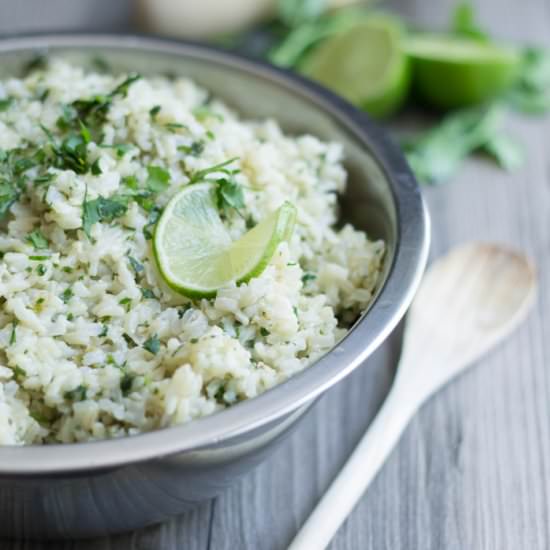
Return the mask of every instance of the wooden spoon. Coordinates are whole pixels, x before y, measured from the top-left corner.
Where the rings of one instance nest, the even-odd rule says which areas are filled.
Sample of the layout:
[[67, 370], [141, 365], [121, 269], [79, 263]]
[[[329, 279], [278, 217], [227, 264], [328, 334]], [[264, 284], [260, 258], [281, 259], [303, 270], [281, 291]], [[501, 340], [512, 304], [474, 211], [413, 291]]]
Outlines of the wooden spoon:
[[523, 255], [494, 244], [474, 243], [458, 248], [434, 264], [425, 277], [408, 315], [402, 354], [392, 389], [379, 413], [345, 465], [290, 546], [289, 550], [321, 550], [327, 546], [390, 454], [413, 415], [426, 400], [452, 378], [460, 373], [508, 335], [523, 321], [534, 301], [537, 285], [535, 271], [532, 265]]

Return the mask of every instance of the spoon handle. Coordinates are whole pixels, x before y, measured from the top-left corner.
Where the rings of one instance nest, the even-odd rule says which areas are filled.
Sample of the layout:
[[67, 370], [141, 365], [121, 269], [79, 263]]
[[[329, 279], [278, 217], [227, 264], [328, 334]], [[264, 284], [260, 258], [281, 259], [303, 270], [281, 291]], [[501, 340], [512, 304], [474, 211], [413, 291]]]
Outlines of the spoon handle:
[[406, 389], [402, 384], [396, 383], [376, 417], [340, 472], [290, 545], [288, 550], [321, 550], [327, 547], [333, 537], [377, 474], [399, 440], [401, 435], [417, 409], [419, 401], [409, 392], [400, 390], [400, 388]]

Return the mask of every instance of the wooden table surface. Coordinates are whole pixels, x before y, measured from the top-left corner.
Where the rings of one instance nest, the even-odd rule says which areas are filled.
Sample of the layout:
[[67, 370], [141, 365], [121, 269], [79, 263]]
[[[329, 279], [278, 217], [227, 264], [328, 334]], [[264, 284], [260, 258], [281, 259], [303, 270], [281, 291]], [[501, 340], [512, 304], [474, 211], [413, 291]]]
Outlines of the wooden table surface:
[[[545, 284], [550, 275], [550, 145], [550, 122], [511, 117], [510, 130], [522, 140], [529, 156], [525, 167], [511, 174], [503, 173], [482, 159], [469, 163], [455, 181], [445, 186], [425, 190], [433, 220], [433, 258], [464, 241], [480, 239], [509, 243], [529, 253], [538, 262], [541, 290], [537, 306], [527, 323], [501, 347], [435, 397], [416, 416], [390, 460], [333, 541], [331, 550], [545, 550], [550, 548], [550, 368], [550, 297]], [[377, 411], [390, 386], [400, 341], [396, 334], [370, 361], [319, 401], [289, 439], [270, 459], [228, 492], [187, 515], [160, 526], [117, 537], [53, 545], [0, 541], [1, 550], [78, 549], [89, 550], [283, 550], [335, 475]], [[550, 39], [550, 2], [546, 0], [476, 0], [480, 17], [495, 35], [522, 42], [548, 43]], [[452, 0], [395, 0], [389, 5], [420, 24], [443, 27], [453, 4]]]

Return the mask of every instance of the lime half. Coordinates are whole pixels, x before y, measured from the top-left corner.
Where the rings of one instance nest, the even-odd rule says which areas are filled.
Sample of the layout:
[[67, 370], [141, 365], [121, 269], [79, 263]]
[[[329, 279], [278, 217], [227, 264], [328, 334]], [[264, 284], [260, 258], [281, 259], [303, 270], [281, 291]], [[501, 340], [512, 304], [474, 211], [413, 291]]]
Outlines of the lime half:
[[445, 109], [460, 108], [480, 104], [496, 97], [514, 82], [520, 62], [520, 57], [517, 51], [511, 48], [473, 39], [450, 36], [428, 35], [419, 35], [411, 38], [407, 41], [406, 49], [412, 61], [414, 86], [419, 98], [434, 107]]
[[179, 293], [192, 297], [213, 297], [219, 289], [233, 282], [238, 283], [244, 282], [262, 273], [281, 242], [291, 237], [296, 218], [296, 207], [287, 202], [236, 241], [232, 241], [219, 215], [216, 203], [216, 183], [204, 183], [187, 186], [173, 197], [166, 207], [156, 227], [153, 244], [154, 252], [159, 270], [168, 285]]
[[307, 57], [300, 69], [307, 76], [319, 82], [368, 112], [377, 117], [387, 116], [393, 113], [401, 106], [407, 95], [410, 81], [409, 61], [402, 48], [402, 27], [391, 16], [373, 16], [326, 40]]

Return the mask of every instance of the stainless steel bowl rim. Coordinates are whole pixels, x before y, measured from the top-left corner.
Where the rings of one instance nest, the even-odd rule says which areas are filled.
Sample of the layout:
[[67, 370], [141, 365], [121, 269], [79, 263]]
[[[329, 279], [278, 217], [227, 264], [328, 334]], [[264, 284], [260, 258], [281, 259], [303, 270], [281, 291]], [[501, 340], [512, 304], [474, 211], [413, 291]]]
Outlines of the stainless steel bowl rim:
[[0, 39], [0, 55], [16, 51], [70, 49], [80, 50], [109, 47], [188, 56], [246, 71], [308, 99], [332, 116], [363, 141], [368, 143], [389, 179], [398, 214], [398, 231], [395, 257], [388, 278], [371, 308], [336, 347], [308, 368], [283, 383], [259, 396], [207, 417], [200, 418], [183, 425], [123, 438], [74, 444], [36, 445], [21, 447], [0, 447], [0, 476], [37, 476], [106, 469], [183, 452], [192, 452], [211, 447], [259, 428], [311, 401], [354, 370], [385, 340], [405, 313], [417, 289], [427, 261], [429, 242], [429, 218], [416, 181], [401, 153], [376, 124], [349, 104], [319, 86], [296, 75], [261, 62], [252, 60], [207, 46], [161, 38], [134, 35], [68, 34], [40, 34]]

